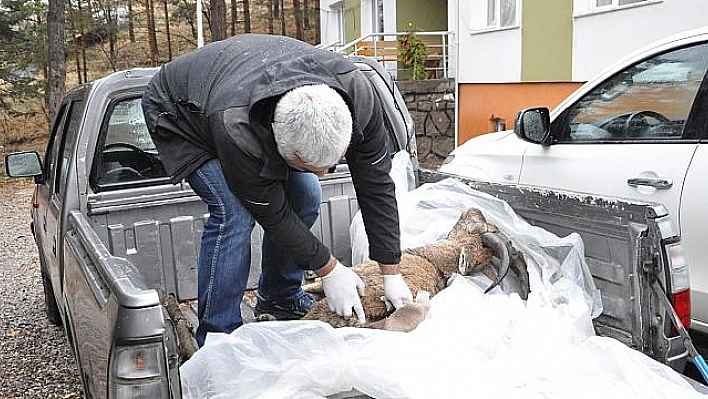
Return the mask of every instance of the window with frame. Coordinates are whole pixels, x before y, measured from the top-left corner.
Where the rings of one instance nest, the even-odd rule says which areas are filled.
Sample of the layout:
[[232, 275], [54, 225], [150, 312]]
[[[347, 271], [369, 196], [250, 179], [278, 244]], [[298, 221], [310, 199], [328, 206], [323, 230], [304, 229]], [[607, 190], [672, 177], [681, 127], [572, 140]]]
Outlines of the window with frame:
[[500, 28], [517, 26], [517, 6], [518, 0], [487, 0], [487, 28]]
[[704, 81], [708, 66], [708, 42], [657, 55], [634, 65], [614, 75], [588, 93], [566, 110], [554, 121], [552, 129], [556, 131], [560, 142], [637, 141], [647, 142], [686, 139], [693, 138], [684, 133], [684, 128], [691, 112], [695, 98]]
[[623, 6], [635, 3], [645, 2], [648, 0], [593, 0], [593, 7], [597, 9], [610, 8], [614, 8]]
[[140, 97], [119, 99], [111, 104], [102, 124], [101, 133], [90, 180], [95, 190], [100, 191], [119, 188], [150, 185], [164, 182], [168, 177], [154, 143], [148, 131], [142, 110]]

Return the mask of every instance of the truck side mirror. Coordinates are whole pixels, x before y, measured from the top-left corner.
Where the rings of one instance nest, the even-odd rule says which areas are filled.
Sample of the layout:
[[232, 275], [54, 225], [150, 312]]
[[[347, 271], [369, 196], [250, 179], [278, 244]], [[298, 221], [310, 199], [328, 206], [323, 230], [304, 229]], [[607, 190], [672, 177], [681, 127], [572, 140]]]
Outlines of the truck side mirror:
[[5, 158], [5, 165], [7, 176], [15, 178], [26, 177], [34, 177], [35, 183], [43, 183], [42, 166], [39, 154], [35, 151], [24, 151], [15, 153], [7, 154]]
[[537, 144], [546, 145], [550, 145], [550, 116], [549, 109], [545, 107], [535, 107], [522, 110], [517, 115], [514, 130], [515, 134], [522, 139]]

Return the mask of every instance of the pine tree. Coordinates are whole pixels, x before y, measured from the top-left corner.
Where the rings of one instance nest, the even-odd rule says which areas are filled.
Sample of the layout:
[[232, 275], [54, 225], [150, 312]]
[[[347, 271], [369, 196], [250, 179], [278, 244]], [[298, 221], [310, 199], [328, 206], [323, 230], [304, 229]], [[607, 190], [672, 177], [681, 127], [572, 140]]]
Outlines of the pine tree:
[[0, 5], [0, 109], [11, 113], [19, 112], [19, 104], [42, 96], [46, 81], [37, 75], [45, 70], [47, 55], [47, 21], [43, 19], [47, 12], [47, 6], [39, 0], [1, 0]]

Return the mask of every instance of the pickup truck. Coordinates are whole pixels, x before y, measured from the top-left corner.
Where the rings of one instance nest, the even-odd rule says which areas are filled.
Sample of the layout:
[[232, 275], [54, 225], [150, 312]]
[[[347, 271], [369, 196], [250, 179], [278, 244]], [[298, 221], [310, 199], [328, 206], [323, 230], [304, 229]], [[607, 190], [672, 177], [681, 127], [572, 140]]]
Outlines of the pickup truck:
[[[187, 349], [194, 345], [197, 255], [206, 207], [186, 183], [171, 185], [146, 128], [140, 104], [141, 93], [156, 69], [136, 69], [116, 73], [76, 88], [67, 94], [56, 117], [43, 163], [39, 153], [29, 151], [6, 155], [6, 167], [9, 177], [34, 177], [36, 188], [31, 208], [32, 229], [38, 249], [48, 319], [64, 326], [80, 371], [87, 398], [181, 398], [179, 367]], [[461, 179], [472, 187], [505, 200], [524, 219], [561, 236], [577, 231], [585, 242], [586, 258], [602, 297], [604, 312], [593, 321], [598, 334], [616, 339], [680, 372], [689, 358], [683, 340], [672, 326], [670, 304], [678, 289], [687, 289], [688, 273], [681, 256], [681, 238], [665, 206]], [[350, 260], [349, 224], [357, 209], [356, 196], [346, 165], [341, 165], [320, 179], [323, 190], [322, 212], [313, 230], [343, 263]], [[384, 104], [391, 154], [406, 149], [417, 166], [413, 122], [393, 81], [378, 64], [365, 58], [351, 59], [367, 75]], [[450, 175], [415, 168], [416, 184], [437, 181]], [[253, 230], [252, 277], [258, 275], [260, 230]], [[675, 309], [684, 320], [690, 318], [690, 308]]]

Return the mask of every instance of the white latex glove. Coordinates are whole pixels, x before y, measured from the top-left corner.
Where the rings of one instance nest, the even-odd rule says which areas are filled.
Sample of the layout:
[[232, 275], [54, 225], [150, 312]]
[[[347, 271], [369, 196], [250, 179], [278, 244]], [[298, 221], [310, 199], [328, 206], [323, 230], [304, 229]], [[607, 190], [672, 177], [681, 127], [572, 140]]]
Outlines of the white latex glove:
[[403, 307], [407, 304], [413, 303], [413, 299], [411, 291], [403, 279], [402, 274], [395, 274], [391, 275], [383, 275], [384, 289], [384, 296], [388, 306], [390, 304], [397, 309]]
[[365, 323], [366, 319], [360, 296], [364, 296], [365, 285], [361, 278], [352, 270], [338, 262], [331, 272], [321, 278], [323, 288], [329, 308], [333, 311], [347, 319], [351, 318], [353, 309], [360, 323]]

